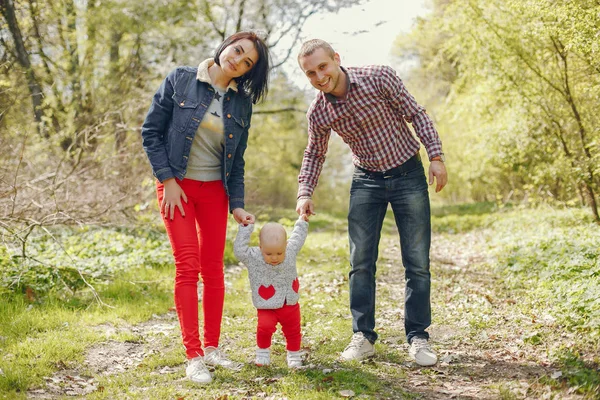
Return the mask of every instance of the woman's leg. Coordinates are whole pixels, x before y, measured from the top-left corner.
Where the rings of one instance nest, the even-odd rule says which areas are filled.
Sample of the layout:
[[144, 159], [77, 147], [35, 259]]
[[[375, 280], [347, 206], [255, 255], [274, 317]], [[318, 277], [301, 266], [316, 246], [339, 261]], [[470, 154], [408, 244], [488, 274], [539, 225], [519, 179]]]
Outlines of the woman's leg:
[[[174, 301], [180, 324], [183, 341], [186, 351], [187, 358], [193, 358], [203, 353], [199, 336], [198, 319], [198, 304], [197, 289], [198, 275], [200, 271], [200, 257], [196, 224], [195, 201], [196, 197], [191, 186], [185, 181], [178, 181], [188, 198], [188, 203], [182, 202], [186, 217], [182, 217], [180, 211], [176, 209], [172, 220], [160, 212], [172, 247], [176, 271], [175, 278]], [[160, 205], [164, 195], [164, 186], [157, 182], [157, 196]]]
[[221, 329], [225, 290], [223, 257], [225, 245], [228, 214], [228, 199], [221, 181], [200, 182], [196, 181], [198, 185], [198, 198], [195, 204], [195, 210], [197, 225], [200, 260], [200, 272], [204, 286], [202, 304], [204, 319], [204, 347], [218, 347]]

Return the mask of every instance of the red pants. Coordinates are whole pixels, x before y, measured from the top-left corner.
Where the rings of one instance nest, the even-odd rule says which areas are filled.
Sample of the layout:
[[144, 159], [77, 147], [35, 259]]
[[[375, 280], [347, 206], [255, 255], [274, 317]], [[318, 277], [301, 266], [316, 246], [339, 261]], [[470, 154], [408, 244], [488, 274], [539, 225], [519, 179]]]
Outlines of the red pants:
[[[204, 355], [199, 334], [197, 287], [200, 273], [204, 286], [202, 304], [204, 320], [204, 346], [218, 347], [220, 335], [225, 290], [223, 257], [225, 245], [228, 214], [228, 199], [221, 181], [204, 182], [188, 179], [177, 181], [187, 196], [187, 204], [182, 200], [185, 216], [184, 218], [176, 207], [173, 221], [161, 213], [172, 248], [176, 268], [174, 292], [174, 301], [180, 324], [184, 344], [188, 358]], [[159, 205], [164, 195], [164, 185], [158, 181], [156, 186]]]
[[298, 351], [301, 347], [301, 324], [300, 305], [298, 303], [294, 305], [285, 305], [281, 308], [277, 309], [257, 309], [258, 317], [257, 332], [256, 336], [257, 340], [257, 346], [262, 349], [270, 348], [273, 333], [275, 333], [278, 321], [281, 325], [282, 331], [286, 339], [286, 349], [290, 351]]

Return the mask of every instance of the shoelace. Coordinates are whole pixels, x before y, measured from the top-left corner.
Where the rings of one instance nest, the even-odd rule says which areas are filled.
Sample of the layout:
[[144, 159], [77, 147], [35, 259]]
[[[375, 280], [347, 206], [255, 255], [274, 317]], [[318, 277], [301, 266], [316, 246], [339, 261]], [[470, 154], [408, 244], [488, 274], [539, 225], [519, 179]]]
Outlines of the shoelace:
[[295, 353], [288, 353], [287, 358], [291, 361], [302, 361], [302, 354], [299, 352]]
[[195, 359], [190, 362], [190, 366], [192, 367], [194, 375], [200, 373], [208, 373], [208, 370], [204, 363], [201, 359], [195, 360]]
[[362, 334], [355, 333], [353, 336], [350, 343], [347, 347], [347, 349], [356, 349], [360, 348], [366, 339]]
[[210, 354], [210, 358], [211, 358], [216, 362], [220, 364], [222, 363], [225, 364], [233, 364], [233, 362], [227, 358], [228, 357], [217, 348], [212, 352]]
[[429, 349], [429, 345], [427, 340], [419, 338], [414, 338], [416, 339], [413, 339], [412, 343], [415, 347], [416, 351], [423, 349]]

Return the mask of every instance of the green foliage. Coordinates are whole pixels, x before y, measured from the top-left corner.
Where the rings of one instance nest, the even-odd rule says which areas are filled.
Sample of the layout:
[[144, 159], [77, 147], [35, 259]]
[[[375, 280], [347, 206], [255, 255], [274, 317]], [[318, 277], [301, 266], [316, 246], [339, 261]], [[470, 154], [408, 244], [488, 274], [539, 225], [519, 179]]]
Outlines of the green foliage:
[[65, 227], [56, 229], [31, 238], [26, 248], [26, 257], [14, 254], [4, 259], [0, 281], [3, 289], [27, 294], [31, 301], [50, 292], [60, 295], [71, 294], [86, 287], [85, 281], [91, 284], [105, 283], [112, 279], [117, 272], [127, 271], [136, 267], [159, 268], [172, 264], [172, 257], [168, 242], [164, 233], [148, 229], [136, 228], [132, 229], [120, 228], [111, 230], [88, 226], [80, 229]]
[[600, 260], [600, 234], [590, 215], [582, 210], [551, 210], [546, 208], [515, 212], [509, 214], [493, 223], [494, 237], [490, 238], [504, 274], [506, 284], [513, 288], [527, 287], [529, 300], [533, 309], [543, 308], [543, 313], [548, 313], [558, 320], [566, 329], [581, 331], [592, 337], [598, 337], [600, 333]]
[[597, 360], [595, 365], [592, 365], [583, 361], [578, 354], [567, 352], [562, 357], [560, 361], [562, 365], [561, 371], [562, 371], [561, 381], [566, 381], [569, 387], [572, 387], [576, 389], [578, 393], [582, 393], [594, 395], [600, 395], [600, 365]]
[[441, 195], [457, 199], [520, 201], [529, 204], [544, 202], [557, 202], [565, 204], [588, 204], [598, 212], [590, 199], [597, 196], [600, 189], [599, 171], [600, 155], [596, 100], [600, 95], [600, 71], [598, 64], [597, 28], [600, 24], [600, 7], [597, 2], [588, 1], [554, 2], [549, 0], [505, 1], [454, 0], [434, 2], [432, 15], [420, 19], [413, 32], [397, 40], [397, 52], [405, 61], [418, 56], [420, 63], [409, 79], [434, 105], [441, 132], [451, 177], [449, 188]]

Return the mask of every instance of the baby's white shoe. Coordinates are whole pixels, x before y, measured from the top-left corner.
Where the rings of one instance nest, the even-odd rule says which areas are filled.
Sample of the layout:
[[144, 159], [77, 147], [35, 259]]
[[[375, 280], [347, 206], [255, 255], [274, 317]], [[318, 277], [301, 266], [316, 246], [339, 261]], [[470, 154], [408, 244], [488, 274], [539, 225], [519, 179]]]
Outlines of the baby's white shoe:
[[256, 350], [256, 354], [255, 365], [260, 366], [266, 366], [270, 365], [270, 348], [263, 349], [259, 348]]

